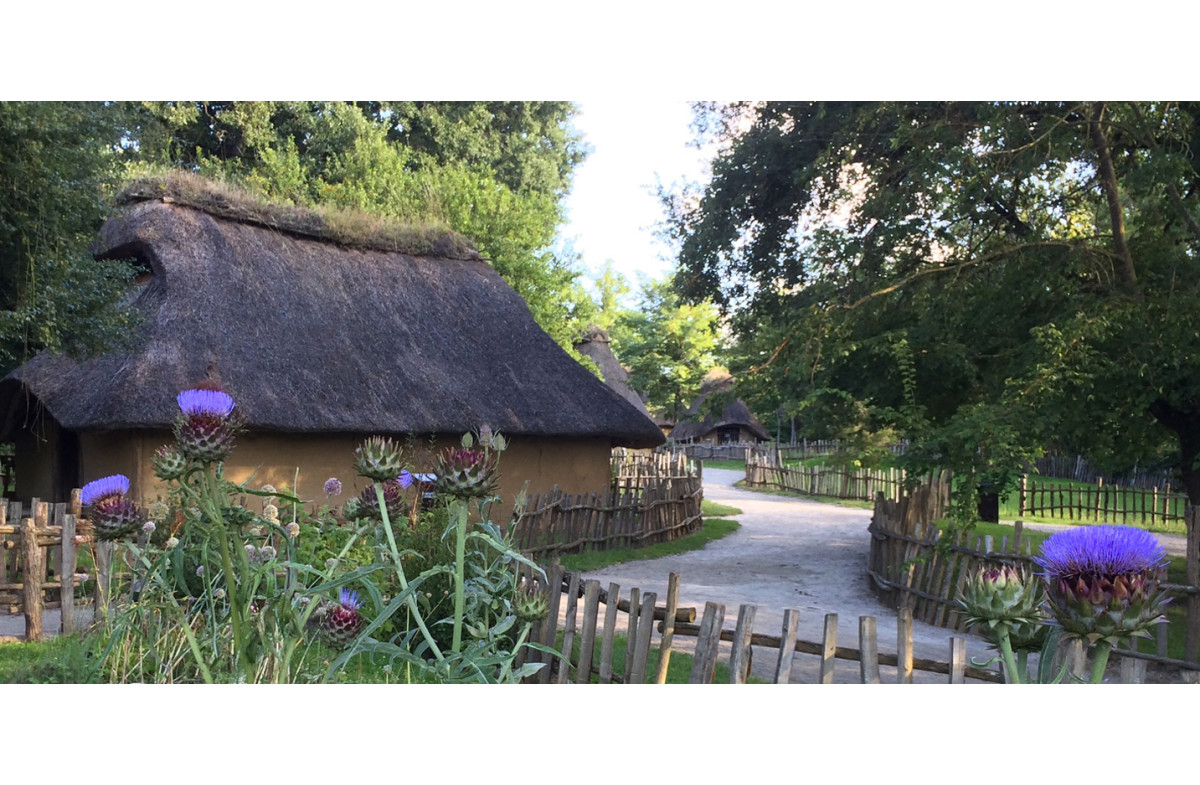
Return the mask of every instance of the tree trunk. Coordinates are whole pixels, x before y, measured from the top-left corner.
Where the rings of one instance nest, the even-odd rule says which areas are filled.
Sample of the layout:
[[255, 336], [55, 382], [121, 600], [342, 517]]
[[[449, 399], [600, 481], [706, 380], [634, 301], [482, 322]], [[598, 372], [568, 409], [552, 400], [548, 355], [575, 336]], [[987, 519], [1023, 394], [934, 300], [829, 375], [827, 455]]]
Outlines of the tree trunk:
[[1194, 410], [1186, 411], [1179, 409], [1162, 399], [1157, 399], [1150, 405], [1149, 411], [1161, 424], [1176, 433], [1179, 441], [1179, 469], [1184, 487], [1187, 493], [1189, 505], [1200, 505], [1200, 455], [1200, 411]]

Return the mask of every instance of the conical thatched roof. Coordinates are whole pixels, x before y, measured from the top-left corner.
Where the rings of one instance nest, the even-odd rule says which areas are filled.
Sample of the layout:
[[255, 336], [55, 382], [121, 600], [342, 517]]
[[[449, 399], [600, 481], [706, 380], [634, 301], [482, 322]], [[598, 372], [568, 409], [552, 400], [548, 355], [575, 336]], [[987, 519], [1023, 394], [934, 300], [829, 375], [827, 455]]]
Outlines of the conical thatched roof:
[[594, 324], [589, 324], [580, 340], [574, 344], [575, 350], [592, 359], [600, 369], [604, 382], [621, 396], [649, 418], [650, 414], [641, 397], [628, 386], [628, 375], [618, 361], [611, 348], [611, 339], [605, 330]]
[[136, 295], [135, 305], [145, 315], [132, 351], [82, 361], [39, 355], [0, 383], [0, 431], [11, 431], [19, 397], [32, 394], [65, 429], [167, 428], [176, 416], [176, 393], [214, 376], [235, 399], [252, 429], [289, 432], [460, 433], [485, 423], [508, 435], [610, 438], [615, 445], [646, 447], [663, 442], [661, 432], [640, 412], [568, 356], [536, 324], [522, 298], [467, 246], [443, 232], [441, 242], [409, 247], [442, 252], [442, 258], [352, 247], [304, 223], [218, 215], [152, 191], [134, 197], [123, 213], [104, 224], [94, 250], [98, 259], [137, 258], [153, 272]]
[[739, 399], [731, 399], [718, 415], [699, 416], [705, 402], [710, 396], [730, 392], [735, 381], [726, 369], [716, 368], [707, 374], [702, 384], [700, 393], [689, 408], [685, 418], [675, 425], [671, 432], [671, 440], [676, 441], [686, 441], [702, 437], [716, 429], [724, 427], [740, 426], [750, 431], [760, 439], [770, 440], [770, 434], [762, 424], [757, 420], [743, 401]]

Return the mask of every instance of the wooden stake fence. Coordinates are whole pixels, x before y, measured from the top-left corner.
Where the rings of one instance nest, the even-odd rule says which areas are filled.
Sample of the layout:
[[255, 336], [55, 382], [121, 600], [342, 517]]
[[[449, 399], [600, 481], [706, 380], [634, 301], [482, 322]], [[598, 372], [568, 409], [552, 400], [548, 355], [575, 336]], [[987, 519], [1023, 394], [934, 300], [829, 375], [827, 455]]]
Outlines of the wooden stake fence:
[[812, 466], [788, 467], [773, 459], [765, 459], [747, 450], [745, 484], [750, 487], [768, 488], [810, 495], [869, 501], [873, 501], [878, 493], [882, 493], [888, 498], [899, 499], [904, 490], [906, 478], [905, 471], [898, 469], [850, 469], [842, 467]]
[[1032, 515], [1069, 520], [1090, 520], [1126, 525], [1161, 525], [1173, 522], [1182, 524], [1188, 504], [1186, 494], [1172, 493], [1169, 482], [1162, 491], [1158, 487], [1136, 488], [1105, 484], [1103, 478], [1098, 478], [1096, 487], [1080, 487], [1034, 479], [1022, 476], [1018, 497], [1018, 518]]
[[70, 503], [49, 504], [34, 498], [26, 508], [20, 503], [0, 498], [0, 610], [9, 614], [24, 614], [26, 641], [43, 640], [43, 611], [49, 608], [61, 608], [60, 632], [69, 633], [75, 630], [75, 591], [88, 576], [76, 573], [78, 546], [91, 540], [85, 531], [89, 529], [80, 519], [81, 505], [77, 489]]

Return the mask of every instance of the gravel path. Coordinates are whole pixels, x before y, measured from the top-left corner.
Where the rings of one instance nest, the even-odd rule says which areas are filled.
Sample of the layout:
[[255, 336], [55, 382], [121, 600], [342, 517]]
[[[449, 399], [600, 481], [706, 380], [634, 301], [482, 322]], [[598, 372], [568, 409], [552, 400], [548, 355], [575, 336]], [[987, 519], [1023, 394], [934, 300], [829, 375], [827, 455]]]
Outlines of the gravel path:
[[[726, 604], [726, 628], [735, 626], [740, 603], [757, 605], [754, 631], [779, 636], [785, 608], [800, 610], [799, 639], [821, 642], [825, 613], [838, 613], [838, 644], [857, 648], [859, 616], [876, 617], [880, 652], [896, 652], [896, 614], [875, 599], [867, 574], [870, 510], [848, 508], [809, 500], [771, 495], [732, 487], [744, 475], [736, 470], [704, 469], [704, 498], [741, 509], [740, 530], [701, 549], [663, 558], [625, 563], [586, 574], [606, 587], [610, 581], [620, 585], [625, 596], [631, 586], [658, 593], [660, 603], [664, 600], [669, 572], [681, 573], [680, 606], [696, 606], [698, 621], [706, 600]], [[914, 656], [947, 661], [951, 631], [917, 622], [914, 626]], [[793, 660], [792, 683], [815, 683], [820, 661], [813, 655], [797, 654]], [[755, 674], [770, 680], [778, 651], [756, 647], [753, 656]], [[858, 663], [840, 659], [835, 670], [836, 682], [857, 682]], [[986, 642], [966, 635], [968, 658], [988, 659]], [[914, 682], [946, 682], [946, 675], [917, 673]], [[895, 682], [895, 668], [881, 667], [882, 682]], [[681, 649], [693, 639], [676, 638]]]

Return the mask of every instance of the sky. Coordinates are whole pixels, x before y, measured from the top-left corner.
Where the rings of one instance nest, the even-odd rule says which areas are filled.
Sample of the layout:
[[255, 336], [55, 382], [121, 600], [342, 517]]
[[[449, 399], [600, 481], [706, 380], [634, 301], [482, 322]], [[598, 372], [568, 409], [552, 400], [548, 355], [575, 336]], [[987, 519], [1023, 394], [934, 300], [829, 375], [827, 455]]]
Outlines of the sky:
[[572, 124], [593, 150], [576, 170], [572, 191], [566, 201], [567, 220], [559, 232], [560, 241], [567, 243], [582, 257], [586, 277], [594, 277], [608, 259], [636, 290], [640, 276], [659, 279], [671, 272], [674, 266], [669, 246], [654, 236], [654, 226], [665, 216], [653, 188], [658, 181], [669, 189], [687, 182], [699, 182], [707, 177], [708, 155], [688, 145], [692, 138], [689, 126], [692, 116], [689, 103], [681, 99], [624, 98], [597, 98], [576, 103], [580, 110]]

